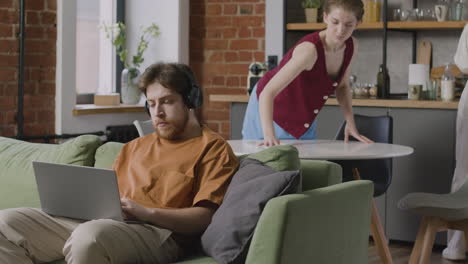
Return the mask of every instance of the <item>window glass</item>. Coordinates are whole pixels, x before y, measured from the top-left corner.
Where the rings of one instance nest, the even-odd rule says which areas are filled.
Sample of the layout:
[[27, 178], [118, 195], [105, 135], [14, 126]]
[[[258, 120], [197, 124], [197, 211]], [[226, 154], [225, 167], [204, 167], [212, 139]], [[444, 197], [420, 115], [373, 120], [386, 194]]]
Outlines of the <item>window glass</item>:
[[98, 43], [99, 43], [100, 32], [98, 27], [100, 22], [99, 1], [91, 0], [79, 0], [77, 3], [77, 13], [76, 36], [76, 85], [77, 93], [95, 93], [99, 84], [99, 55], [100, 51]]
[[115, 22], [115, 0], [79, 0], [77, 2], [76, 47], [76, 90], [77, 94], [94, 93], [112, 93], [115, 89], [115, 52], [110, 40], [106, 36], [104, 32], [101, 28], [102, 24], [110, 25]]

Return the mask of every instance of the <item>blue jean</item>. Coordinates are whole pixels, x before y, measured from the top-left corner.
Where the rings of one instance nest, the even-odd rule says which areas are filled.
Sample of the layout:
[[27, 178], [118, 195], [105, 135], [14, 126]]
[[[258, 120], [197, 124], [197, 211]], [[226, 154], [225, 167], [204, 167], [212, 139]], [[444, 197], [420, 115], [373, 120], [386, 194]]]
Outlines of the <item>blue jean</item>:
[[[258, 99], [256, 93], [257, 86], [256, 85], [252, 91], [248, 104], [243, 123], [242, 132], [243, 139], [258, 140], [263, 138], [263, 133], [260, 116], [259, 109], [259, 104]], [[275, 134], [278, 139], [295, 139], [295, 138], [278, 125], [275, 121], [273, 123]], [[316, 139], [316, 121], [314, 121], [310, 127], [299, 139]]]

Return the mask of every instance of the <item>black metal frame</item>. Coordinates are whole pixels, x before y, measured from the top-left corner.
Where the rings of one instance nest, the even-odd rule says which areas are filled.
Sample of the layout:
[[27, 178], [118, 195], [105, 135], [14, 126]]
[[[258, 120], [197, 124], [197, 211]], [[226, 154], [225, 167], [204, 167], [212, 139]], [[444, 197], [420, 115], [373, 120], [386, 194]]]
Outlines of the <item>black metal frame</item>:
[[387, 65], [387, 49], [388, 29], [388, 25], [387, 14], [388, 4], [387, 0], [383, 0], [383, 16], [382, 14], [383, 20], [383, 40], [382, 47], [383, 53], [382, 51], [383, 78], [383, 92], [384, 90], [383, 97], [384, 99], [389, 98], [391, 94], [390, 89], [390, 87], [386, 87], [388, 82], [387, 80], [389, 79]]
[[[390, 31], [407, 32], [411, 33], [412, 45], [412, 62], [416, 64], [417, 52], [417, 39], [418, 33], [417, 35], [417, 30], [409, 30], [393, 29], [389, 29], [386, 27], [384, 27], [384, 31], [386, 32]], [[393, 96], [402, 96], [407, 97], [407, 93], [393, 93], [395, 94], [389, 93], [390, 97]], [[418, 0], [413, 0], [413, 8], [417, 8], [418, 4]], [[388, 13], [386, 11], [386, 9], [388, 0], [383, 0], [385, 9], [384, 14]], [[384, 51], [385, 60], [387, 56], [387, 52], [386, 48], [384, 48]], [[384, 39], [385, 47], [387, 42], [387, 37], [385, 37]], [[386, 22], [387, 20], [387, 16], [385, 15], [384, 18]], [[384, 63], [385, 67], [386, 67], [386, 62]]]
[[287, 31], [288, 33], [287, 26], [288, 22], [287, 11], [288, 6], [287, 2], [288, 2], [287, 0], [283, 0], [283, 55], [288, 51], [287, 46]]
[[[415, 30], [405, 29], [389, 29], [386, 27], [387, 19], [385, 15], [384, 19], [385, 21], [385, 25], [384, 30], [387, 31], [407, 32], [411, 33], [412, 39], [412, 59], [413, 63], [416, 63], [417, 53], [417, 38], [418, 34], [416, 33], [419, 31]], [[387, 0], [383, 0], [384, 2], [384, 14], [386, 14], [387, 4]], [[413, 0], [413, 7], [416, 8], [417, 8], [418, 4], [418, 0]], [[386, 48], [384, 48], [385, 54], [386, 56]], [[387, 38], [385, 37], [384, 39], [386, 43]]]
[[[117, 93], [121, 93], [121, 83], [119, 80], [121, 79], [121, 75], [124, 68], [124, 63], [121, 62], [119, 57], [117, 53], [116, 55], [116, 69], [115, 67], [116, 73], [116, 91]], [[119, 22], [125, 23], [125, 0], [116, 0], [117, 5], [116, 16], [116, 21]]]
[[20, 21], [18, 37], [19, 39], [18, 73], [18, 84], [17, 113], [16, 117], [17, 123], [17, 137], [21, 138], [23, 136], [24, 114], [23, 110], [24, 106], [24, 56], [25, 24], [25, 0], [20, 0]]

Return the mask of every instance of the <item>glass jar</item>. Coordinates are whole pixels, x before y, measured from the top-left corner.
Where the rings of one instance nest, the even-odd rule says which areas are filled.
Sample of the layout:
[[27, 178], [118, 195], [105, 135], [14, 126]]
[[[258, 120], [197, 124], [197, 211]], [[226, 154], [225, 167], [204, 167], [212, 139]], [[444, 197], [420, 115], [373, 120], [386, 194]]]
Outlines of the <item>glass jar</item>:
[[377, 89], [377, 84], [370, 84], [369, 93], [369, 97], [372, 98], [377, 98], [378, 88]]
[[454, 0], [451, 6], [451, 20], [455, 21], [459, 21], [463, 20], [464, 10], [464, 0]]
[[447, 63], [443, 74], [441, 80], [441, 99], [444, 101], [450, 101], [454, 100], [455, 94], [454, 92], [455, 88], [455, 79], [449, 63]]
[[374, 0], [372, 1], [371, 16], [371, 22], [378, 22], [380, 21], [381, 13], [381, 4], [380, 0]]
[[371, 17], [373, 2], [373, 0], [363, 0], [364, 5], [364, 9], [363, 22], [371, 22]]
[[399, 8], [397, 8], [393, 10], [393, 19], [391, 20], [396, 21], [400, 21], [401, 19], [401, 14], [402, 10]]

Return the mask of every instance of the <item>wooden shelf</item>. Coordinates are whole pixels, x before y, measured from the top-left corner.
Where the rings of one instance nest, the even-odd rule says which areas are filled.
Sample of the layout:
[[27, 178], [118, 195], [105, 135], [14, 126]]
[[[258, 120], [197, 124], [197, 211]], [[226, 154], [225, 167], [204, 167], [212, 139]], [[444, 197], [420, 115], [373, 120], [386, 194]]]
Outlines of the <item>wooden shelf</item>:
[[[352, 99], [352, 106], [382, 107], [395, 108], [405, 108], [428, 109], [449, 109], [456, 110], [458, 106], [458, 101], [447, 102], [439, 101], [412, 100], [391, 99]], [[232, 103], [234, 102], [247, 103], [249, 99], [249, 95], [210, 95], [210, 101], [219, 102], [227, 102]], [[327, 100], [326, 105], [338, 105], [336, 98], [331, 98]]]
[[126, 105], [122, 104], [117, 106], [99, 106], [92, 104], [82, 104], [78, 105], [75, 105], [75, 106], [73, 110], [73, 115], [82, 115], [97, 114], [120, 113], [143, 112], [145, 112], [144, 105]]
[[[436, 30], [439, 29], [462, 29], [468, 21], [447, 21], [443, 22], [431, 21], [388, 21], [388, 29], [409, 29], [407, 30], [416, 29]], [[288, 23], [286, 26], [287, 30], [294, 31], [321, 30], [326, 28], [326, 23]], [[383, 29], [383, 22], [370, 22], [368, 23], [363, 23], [358, 26], [357, 30], [372, 30]]]
[[[458, 107], [458, 101], [452, 101], [448, 102], [431, 100], [419, 100], [385, 99], [352, 99], [352, 106], [382, 107], [395, 108], [404, 108], [427, 109], [439, 109], [456, 110]], [[327, 100], [326, 105], [338, 105], [336, 98], [331, 98]]]
[[388, 28], [391, 29], [417, 29], [422, 30], [426, 29], [426, 30], [449, 29], [462, 29], [468, 22], [468, 21], [447, 21], [443, 22], [431, 21], [391, 21], [389, 22], [388, 23]]
[[[324, 23], [288, 23], [286, 27], [288, 31], [289, 30], [295, 31], [312, 30], [321, 30], [326, 28], [326, 24]], [[363, 23], [359, 25], [357, 29], [360, 30], [367, 30], [382, 29], [383, 27], [383, 23], [381, 22], [371, 22], [367, 23]]]

